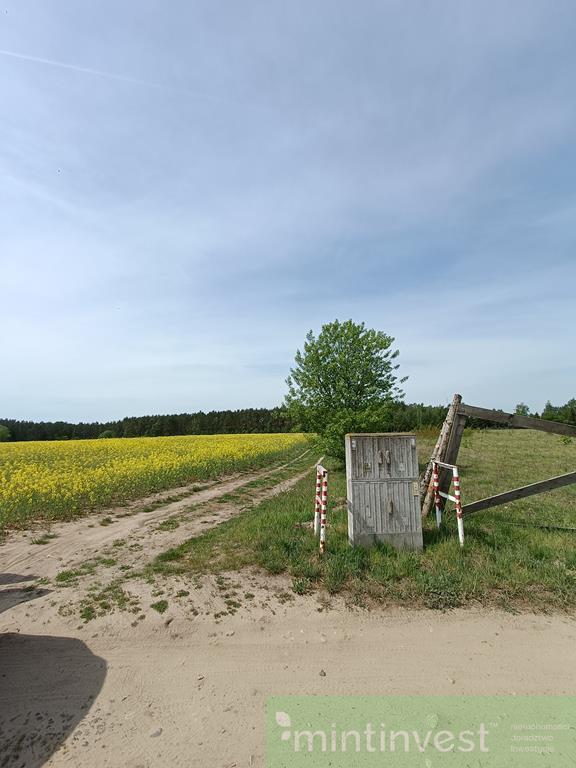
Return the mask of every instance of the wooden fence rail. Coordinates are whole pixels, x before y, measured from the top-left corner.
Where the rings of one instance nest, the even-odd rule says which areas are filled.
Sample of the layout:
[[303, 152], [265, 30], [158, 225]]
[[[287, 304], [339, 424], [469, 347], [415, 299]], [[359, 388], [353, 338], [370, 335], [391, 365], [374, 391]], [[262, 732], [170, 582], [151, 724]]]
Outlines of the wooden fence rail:
[[566, 474], [525, 486], [476, 501], [462, 506], [462, 513], [464, 516], [496, 506], [557, 488], [576, 483], [576, 472], [572, 472]]
[[513, 414], [502, 411], [486, 409], [461, 403], [459, 407], [458, 412], [464, 416], [474, 418], [492, 421], [498, 423], [504, 424], [510, 427], [517, 428], [533, 429], [558, 434], [576, 437], [576, 426], [567, 423], [557, 422]]

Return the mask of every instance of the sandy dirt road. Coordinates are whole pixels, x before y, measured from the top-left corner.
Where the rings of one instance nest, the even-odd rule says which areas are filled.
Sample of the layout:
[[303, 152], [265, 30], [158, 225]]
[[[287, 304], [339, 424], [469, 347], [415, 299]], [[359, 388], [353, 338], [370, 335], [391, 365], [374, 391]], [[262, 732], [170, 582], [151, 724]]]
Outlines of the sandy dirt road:
[[[283, 694], [576, 694], [576, 622], [571, 617], [460, 610], [447, 613], [398, 610], [363, 611], [322, 595], [302, 597], [291, 594], [285, 578], [268, 579], [256, 573], [229, 574], [222, 578], [173, 576], [160, 587], [170, 606], [162, 616], [149, 607], [159, 586], [136, 580], [130, 587], [139, 603], [134, 613], [113, 611], [84, 624], [74, 607], [93, 579], [106, 580], [108, 572], [97, 571], [74, 585], [60, 589], [50, 581], [37, 589], [25, 589], [42, 570], [40, 554], [35, 560], [10, 561], [32, 571], [8, 573], [2, 566], [0, 607], [0, 766], [125, 766], [129, 768], [164, 766], [197, 766], [223, 768], [264, 766], [264, 715], [267, 696]], [[156, 519], [140, 526], [139, 514], [133, 516], [126, 543], [141, 535], [165, 513], [155, 510]], [[241, 607], [236, 614], [216, 618], [230, 593], [240, 596]], [[71, 530], [60, 538], [66, 544], [52, 552], [67, 565], [74, 565], [69, 550]], [[188, 523], [197, 526], [206, 508], [196, 506]], [[184, 538], [191, 532], [177, 529], [167, 535]]]
[[359, 613], [340, 606], [319, 612], [313, 602], [297, 599], [289, 606], [268, 605], [230, 617], [216, 625], [206, 616], [191, 622], [184, 614], [171, 610], [169, 626], [161, 616], [150, 616], [133, 629], [124, 616], [98, 620], [79, 630], [59, 618], [41, 628], [26, 619], [22, 604], [3, 619], [0, 641], [2, 701], [0, 705], [2, 754], [14, 748], [16, 754], [5, 765], [94, 766], [193, 766], [264, 766], [264, 713], [267, 696], [283, 694], [576, 694], [576, 623], [568, 618], [457, 611], [447, 614], [420, 612]]

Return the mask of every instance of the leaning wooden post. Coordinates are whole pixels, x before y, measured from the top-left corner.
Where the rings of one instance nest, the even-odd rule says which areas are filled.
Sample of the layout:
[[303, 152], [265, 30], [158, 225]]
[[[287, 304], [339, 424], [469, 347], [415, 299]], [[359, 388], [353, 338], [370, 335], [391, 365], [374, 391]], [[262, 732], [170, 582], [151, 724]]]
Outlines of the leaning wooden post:
[[[456, 465], [458, 461], [458, 456], [462, 438], [467, 421], [467, 417], [458, 412], [455, 417], [450, 434], [443, 461], [448, 464]], [[452, 474], [449, 468], [441, 468], [440, 475], [439, 489], [442, 497], [442, 508], [445, 504], [445, 498], [442, 494], [449, 490], [452, 480]]]
[[463, 397], [459, 394], [455, 394], [452, 401], [430, 460], [423, 475], [420, 486], [420, 491], [422, 507], [422, 517], [428, 516], [434, 500], [433, 490], [431, 486], [431, 480], [434, 460], [443, 461], [450, 461], [446, 456], [448, 444], [451, 436], [453, 424]]

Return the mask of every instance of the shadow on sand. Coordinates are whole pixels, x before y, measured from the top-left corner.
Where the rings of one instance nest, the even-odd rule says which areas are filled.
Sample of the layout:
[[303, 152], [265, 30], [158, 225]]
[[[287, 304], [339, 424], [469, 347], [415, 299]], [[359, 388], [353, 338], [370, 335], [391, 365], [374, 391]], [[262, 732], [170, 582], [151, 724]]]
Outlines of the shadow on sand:
[[[52, 590], [36, 587], [32, 588], [24, 587], [13, 587], [0, 590], [0, 613], [10, 609], [21, 603], [27, 602], [44, 596], [50, 593]], [[2, 764], [0, 760], [0, 768]]]
[[0, 636], [0, 768], [35, 768], [43, 765], [85, 716], [102, 687], [106, 674], [106, 661], [92, 653], [82, 641], [72, 638], [9, 633]]
[[11, 573], [0, 573], [0, 586], [35, 581], [38, 577], [31, 575], [23, 575]]
[[[10, 609], [21, 603], [36, 599], [50, 593], [51, 590], [44, 589], [31, 584], [24, 586], [10, 586], [7, 588], [1, 588], [7, 585], [17, 585], [36, 581], [38, 577], [31, 575], [23, 575], [12, 573], [0, 573], [0, 613]], [[0, 758], [0, 768], [2, 763]]]

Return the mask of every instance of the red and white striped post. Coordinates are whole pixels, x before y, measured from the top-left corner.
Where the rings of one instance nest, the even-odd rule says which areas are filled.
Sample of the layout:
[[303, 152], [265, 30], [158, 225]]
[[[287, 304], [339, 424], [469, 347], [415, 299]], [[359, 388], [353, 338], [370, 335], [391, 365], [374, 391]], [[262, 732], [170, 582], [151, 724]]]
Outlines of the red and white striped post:
[[316, 475], [316, 488], [315, 503], [314, 526], [314, 534], [319, 535], [320, 525], [321, 497], [322, 489], [322, 476], [320, 470], [320, 465], [318, 465]]
[[464, 533], [463, 518], [461, 500], [460, 480], [457, 466], [453, 466], [452, 471], [453, 477], [455, 504], [455, 508], [457, 519], [459, 541], [461, 546], [464, 546]]
[[326, 532], [327, 505], [328, 497], [328, 473], [321, 465], [317, 465], [316, 486], [315, 515], [314, 522], [314, 531], [317, 536], [319, 532], [320, 546], [320, 551], [321, 555], [325, 552]]
[[442, 519], [441, 498], [439, 492], [439, 474], [437, 462], [433, 462], [433, 482], [434, 500], [436, 519], [437, 528], [439, 529], [441, 525]]
[[[437, 527], [440, 527], [442, 519], [442, 498], [455, 502], [455, 509], [457, 520], [459, 541], [461, 546], [464, 546], [464, 530], [461, 497], [461, 493], [459, 472], [457, 466], [438, 461], [433, 461], [433, 480], [434, 502], [435, 506]], [[454, 495], [440, 491], [439, 468], [440, 466], [452, 471], [452, 483], [454, 487]]]

